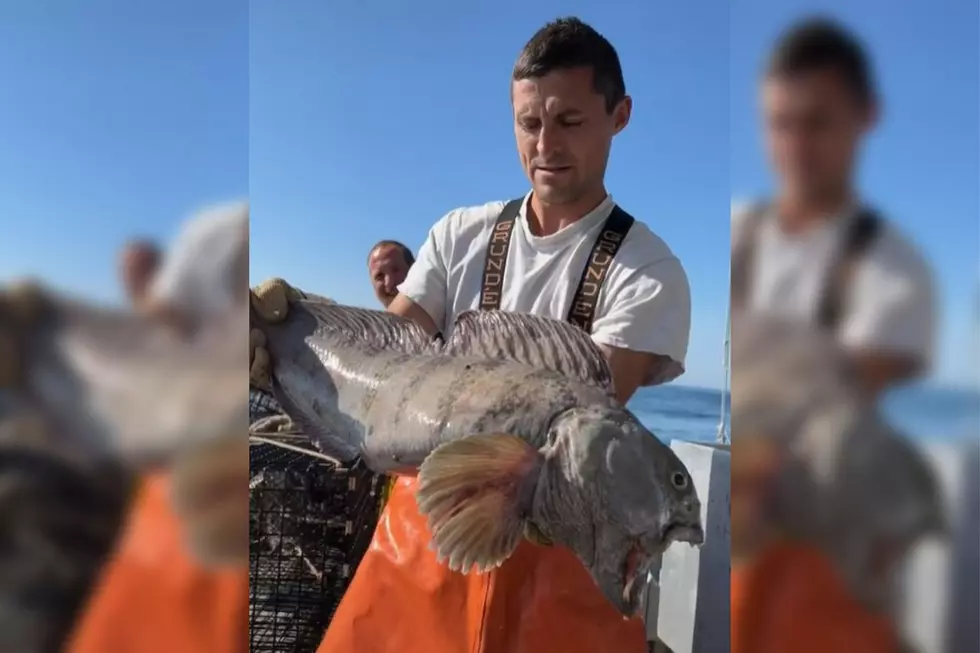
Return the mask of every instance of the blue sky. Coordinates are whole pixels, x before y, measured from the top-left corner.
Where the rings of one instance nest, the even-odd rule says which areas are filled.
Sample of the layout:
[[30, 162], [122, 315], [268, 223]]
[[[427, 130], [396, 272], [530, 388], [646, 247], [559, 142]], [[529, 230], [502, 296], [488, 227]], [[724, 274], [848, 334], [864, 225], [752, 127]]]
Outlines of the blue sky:
[[[684, 262], [692, 284], [694, 323], [685, 384], [720, 386], [726, 298], [730, 199], [768, 191], [769, 178], [759, 146], [755, 96], [758, 65], [779, 28], [811, 6], [788, 0], [676, 3], [596, 2], [397, 3], [368, 0], [352, 4], [305, 0], [252, 2], [250, 16], [242, 0], [154, 3], [90, 0], [83, 11], [76, 3], [38, 0], [0, 9], [0, 83], [9, 102], [0, 103], [0, 278], [23, 272], [41, 273], [62, 286], [110, 299], [118, 296], [113, 257], [119, 244], [132, 233], [168, 238], [188, 211], [208, 202], [250, 195], [253, 204], [252, 279], [276, 275], [346, 302], [372, 305], [364, 257], [375, 240], [394, 237], [417, 249], [432, 223], [451, 208], [520, 195], [526, 188], [513, 144], [508, 93], [510, 67], [524, 42], [541, 24], [560, 15], [577, 14], [608, 36], [618, 48], [635, 109], [632, 123], [615, 143], [607, 183], [617, 201], [663, 236]], [[886, 102], [884, 122], [868, 151], [863, 181], [869, 195], [922, 244], [944, 286], [947, 323], [940, 377], [967, 376], [968, 302], [978, 280], [978, 127], [977, 8], [970, 0], [952, 0], [934, 11], [922, 0], [908, 0], [900, 13], [886, 1], [839, 2], [828, 5], [864, 33], [876, 54]]]
[[0, 9], [0, 231], [0, 278], [23, 274], [40, 274], [58, 285], [106, 300], [119, 298], [115, 252], [128, 237], [139, 235], [168, 239], [187, 213], [204, 204], [248, 195], [248, 14], [238, 0], [131, 2], [107, 0], [26, 0], [4, 3]]

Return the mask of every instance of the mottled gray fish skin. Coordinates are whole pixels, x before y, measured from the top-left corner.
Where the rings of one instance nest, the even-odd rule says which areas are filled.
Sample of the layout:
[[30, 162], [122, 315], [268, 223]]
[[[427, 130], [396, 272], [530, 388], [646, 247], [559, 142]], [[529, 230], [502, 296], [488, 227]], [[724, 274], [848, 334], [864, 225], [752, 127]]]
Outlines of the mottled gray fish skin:
[[[605, 595], [626, 616], [638, 610], [643, 577], [652, 559], [674, 541], [702, 544], [701, 506], [689, 472], [673, 451], [650, 433], [612, 397], [609, 373], [600, 352], [578, 328], [552, 320], [500, 312], [463, 313], [446, 345], [433, 341], [412, 323], [391, 314], [312, 301], [292, 303], [287, 318], [279, 324], [261, 324], [273, 363], [273, 391], [286, 413], [328, 454], [349, 462], [359, 456], [376, 472], [420, 473], [419, 508], [429, 517], [435, 548], [454, 570], [488, 569], [501, 564], [517, 545], [522, 527], [533, 526], [539, 534], [576, 552]], [[513, 482], [513, 528], [486, 526], [484, 539], [451, 525], [452, 515], [441, 507], [439, 491], [426, 489], [427, 474], [438, 474], [440, 454], [463, 445], [481, 447], [482, 436], [505, 434], [522, 439], [528, 452], [526, 473]]]

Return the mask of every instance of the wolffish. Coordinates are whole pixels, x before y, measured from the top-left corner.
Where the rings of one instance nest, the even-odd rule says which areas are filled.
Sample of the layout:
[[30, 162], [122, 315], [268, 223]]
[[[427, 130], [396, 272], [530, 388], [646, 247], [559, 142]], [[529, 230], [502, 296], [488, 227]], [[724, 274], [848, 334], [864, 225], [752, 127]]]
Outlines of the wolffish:
[[573, 325], [545, 318], [497, 311], [461, 313], [447, 342], [434, 341], [412, 322], [388, 313], [344, 306], [318, 299], [294, 298], [285, 319], [269, 322], [253, 311], [253, 327], [263, 330], [272, 363], [272, 390], [285, 412], [327, 454], [347, 462], [360, 458], [375, 472], [419, 475], [418, 505], [428, 520], [436, 552], [454, 571], [488, 570], [503, 564], [524, 537], [566, 546], [576, 554], [610, 602], [624, 615], [633, 616], [639, 610], [642, 581], [653, 558], [676, 540], [698, 545], [704, 541], [700, 502], [690, 474], [680, 459], [613, 398], [611, 374], [602, 353], [588, 335]]

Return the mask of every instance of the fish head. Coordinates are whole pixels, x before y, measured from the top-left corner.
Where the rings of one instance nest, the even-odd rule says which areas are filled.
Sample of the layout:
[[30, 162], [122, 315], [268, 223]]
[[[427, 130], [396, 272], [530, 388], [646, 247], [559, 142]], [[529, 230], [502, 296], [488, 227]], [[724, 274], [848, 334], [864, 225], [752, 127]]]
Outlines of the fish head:
[[589, 524], [578, 523], [575, 533], [566, 532], [563, 543], [572, 548], [586, 565], [602, 592], [625, 617], [637, 616], [648, 573], [671, 543], [682, 542], [697, 546], [704, 542], [700, 502], [690, 472], [672, 449], [657, 438], [622, 407], [572, 410], [554, 425], [554, 436], [565, 487], [550, 490], [562, 499], [551, 503], [566, 508], [568, 523], [576, 524], [571, 512], [588, 515]]

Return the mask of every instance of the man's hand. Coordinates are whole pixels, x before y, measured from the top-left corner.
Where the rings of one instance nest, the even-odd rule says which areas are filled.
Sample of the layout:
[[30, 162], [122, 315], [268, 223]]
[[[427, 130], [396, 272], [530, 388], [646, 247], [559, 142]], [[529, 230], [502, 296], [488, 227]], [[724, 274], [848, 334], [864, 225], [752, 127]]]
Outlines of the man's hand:
[[[279, 323], [287, 317], [290, 302], [304, 298], [305, 294], [291, 286], [281, 278], [271, 278], [250, 291], [250, 302], [255, 316], [263, 323]], [[250, 385], [267, 391], [271, 386], [271, 359], [265, 347], [266, 339], [260, 324], [252, 323], [250, 332], [249, 345]]]

